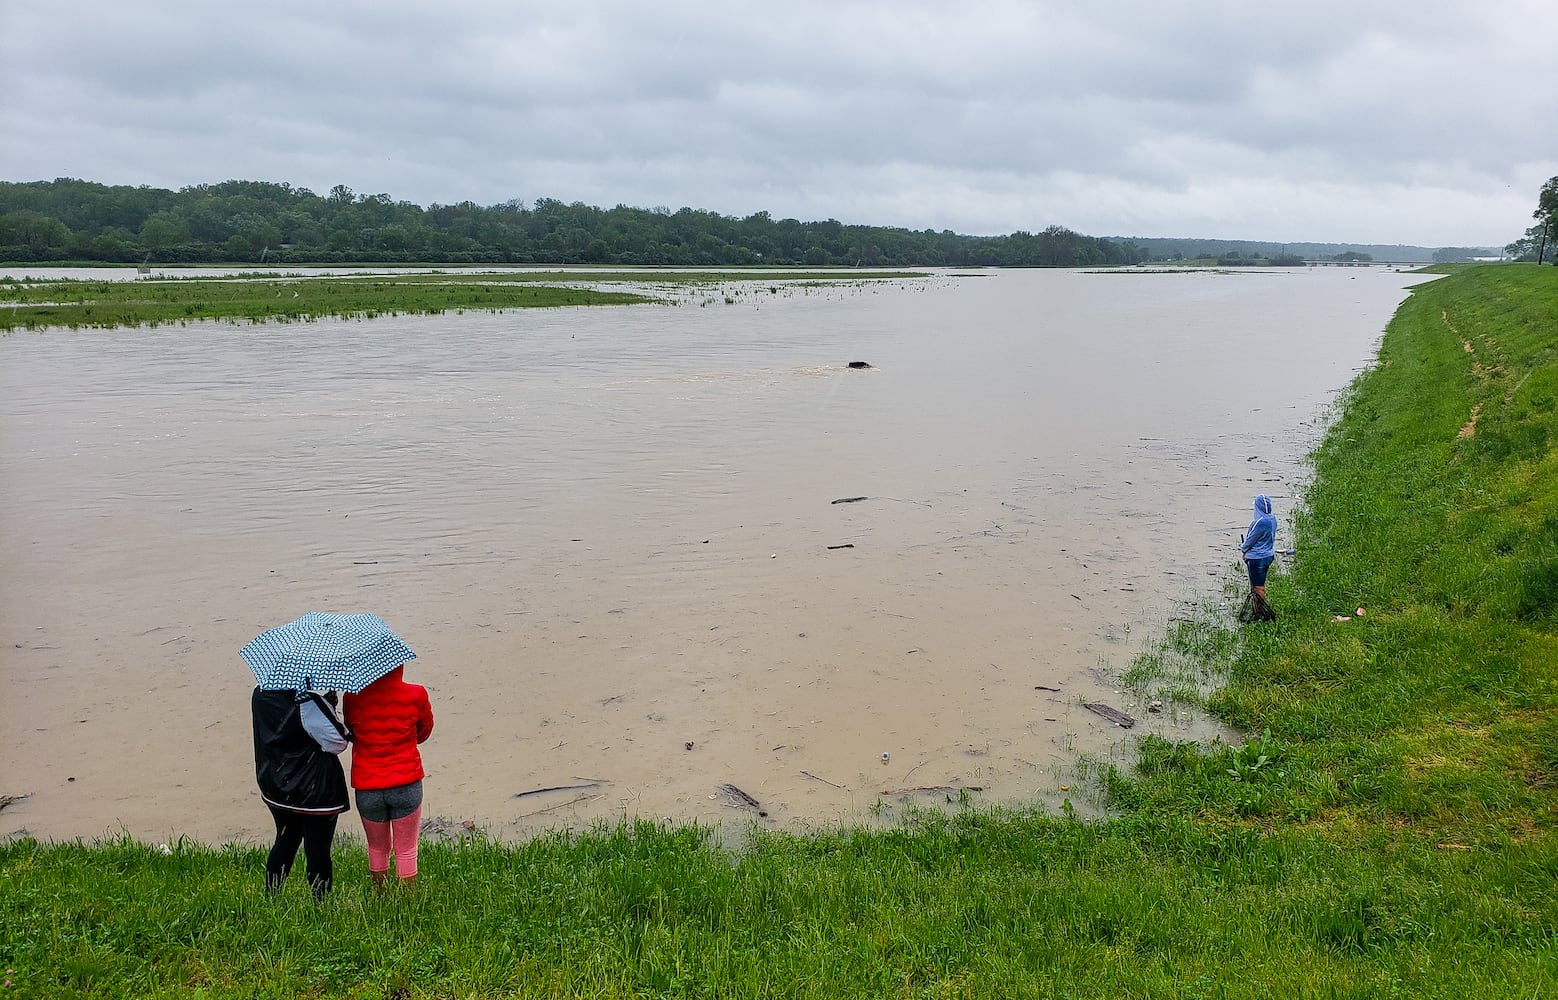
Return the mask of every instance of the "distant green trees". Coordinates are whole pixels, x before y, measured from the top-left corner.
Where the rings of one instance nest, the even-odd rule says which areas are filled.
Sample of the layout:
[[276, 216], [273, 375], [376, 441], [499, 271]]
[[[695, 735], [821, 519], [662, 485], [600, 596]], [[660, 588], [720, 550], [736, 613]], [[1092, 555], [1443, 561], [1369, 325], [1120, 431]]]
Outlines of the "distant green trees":
[[1304, 258], [1295, 254], [1285, 252], [1266, 255], [1256, 253], [1246, 254], [1236, 250], [1229, 250], [1219, 255], [1216, 259], [1219, 266], [1251, 267], [1258, 266], [1292, 267], [1303, 266], [1305, 262]]
[[1536, 224], [1526, 230], [1523, 236], [1505, 247], [1505, 253], [1515, 260], [1534, 261], [1540, 264], [1550, 261], [1558, 265], [1558, 249], [1554, 249], [1558, 241], [1558, 175], [1548, 179], [1538, 193], [1538, 204], [1533, 214]]
[[528, 206], [516, 199], [487, 207], [468, 202], [424, 207], [383, 194], [361, 195], [340, 184], [322, 196], [290, 184], [236, 180], [171, 190], [111, 185], [66, 178], [36, 182], [0, 182], [0, 260], [192, 263], [383, 263], [672, 265], [943, 266], [1091, 266], [1141, 263], [1148, 252], [1131, 241], [1089, 237], [1055, 224], [1039, 232], [983, 237], [940, 231], [847, 225], [833, 219], [809, 222], [773, 218], [763, 210], [740, 219], [691, 208], [598, 207], [541, 197]]
[[1434, 263], [1454, 263], [1471, 261], [1484, 255], [1484, 251], [1478, 248], [1468, 247], [1444, 247], [1435, 251], [1432, 258]]
[[71, 230], [58, 219], [46, 213], [31, 209], [20, 209], [7, 212], [0, 216], [0, 256], [12, 248], [25, 259], [50, 259], [64, 253], [73, 243]]

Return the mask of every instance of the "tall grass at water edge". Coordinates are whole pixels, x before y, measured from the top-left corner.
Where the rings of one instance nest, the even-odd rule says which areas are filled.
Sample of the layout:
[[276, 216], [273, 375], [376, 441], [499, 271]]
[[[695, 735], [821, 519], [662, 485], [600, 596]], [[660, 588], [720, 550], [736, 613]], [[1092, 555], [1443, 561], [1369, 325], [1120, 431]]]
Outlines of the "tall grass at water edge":
[[1549, 445], [1558, 435], [1558, 270], [1532, 267], [1468, 268], [1414, 289], [1388, 328], [1378, 362], [1355, 381], [1313, 459], [1314, 478], [1295, 517], [1295, 559], [1268, 587], [1281, 620], [1237, 629], [1204, 612], [1173, 637], [1203, 649], [1202, 665], [1224, 681], [1208, 703], [1225, 720], [1256, 736], [1242, 747], [1212, 753], [1151, 738], [1142, 742], [1137, 776], [1111, 775], [1116, 805], [1228, 821], [1309, 824], [1338, 829], [1384, 824], [1466, 847], [1492, 847], [1550, 835], [1558, 810], [1558, 463]]
[[[1552, 833], [1558, 774], [1553, 647], [1558, 493], [1547, 445], [1558, 416], [1558, 269], [1475, 267], [1416, 289], [1389, 329], [1378, 365], [1360, 378], [1315, 458], [1315, 479], [1297, 519], [1297, 559], [1270, 587], [1282, 620], [1237, 631], [1209, 612], [1177, 628], [1176, 654], [1227, 680], [1208, 704], [1254, 736], [1235, 748], [1143, 741], [1136, 771], [1103, 770], [1113, 818], [1095, 822], [1023, 812], [910, 812], [901, 829], [792, 835], [754, 829], [734, 848], [699, 827], [630, 822], [504, 846], [479, 838], [427, 845], [420, 883], [409, 891], [373, 892], [360, 848], [338, 850], [336, 892], [316, 905], [295, 877], [279, 899], [262, 894], [262, 850], [245, 846], [5, 843], [0, 849], [0, 995], [53, 996], [1368, 997], [1558, 997], [1558, 841]], [[1367, 617], [1333, 620], [1363, 605]]]

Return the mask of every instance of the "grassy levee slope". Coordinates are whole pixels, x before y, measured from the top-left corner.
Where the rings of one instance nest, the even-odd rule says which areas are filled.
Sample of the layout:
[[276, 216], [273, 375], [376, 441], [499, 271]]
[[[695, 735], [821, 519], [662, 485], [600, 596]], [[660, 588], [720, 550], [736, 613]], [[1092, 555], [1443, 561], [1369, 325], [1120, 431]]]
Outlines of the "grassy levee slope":
[[[1415, 289], [1389, 327], [1378, 363], [1351, 386], [1342, 413], [1313, 457], [1315, 478], [1296, 517], [1296, 560], [1270, 587], [1281, 621], [1244, 630], [1242, 641], [1207, 643], [1229, 652], [1226, 685], [1210, 701], [1221, 716], [1259, 737], [1240, 752], [1213, 757], [1155, 740], [1144, 745], [1141, 766], [1154, 780], [1117, 784], [1117, 795], [1137, 805], [1280, 822], [1402, 825], [1463, 847], [1500, 845], [1551, 832], [1558, 815], [1558, 462], [1550, 446], [1558, 437], [1558, 269], [1513, 266], [1464, 269]], [[1223, 781], [1229, 770], [1243, 771], [1238, 782]]]
[[[14, 996], [393, 997], [536, 996], [642, 997], [1491, 998], [1558, 996], [1558, 841], [1552, 825], [1558, 777], [1553, 651], [1558, 491], [1547, 443], [1558, 422], [1558, 270], [1510, 266], [1464, 270], [1416, 290], [1389, 329], [1379, 365], [1360, 378], [1323, 447], [1297, 530], [1298, 560], [1271, 585], [1282, 620], [1196, 642], [1229, 679], [1211, 703], [1240, 725], [1271, 734], [1234, 749], [1146, 742], [1138, 774], [1105, 773], [1118, 814], [1103, 823], [1019, 813], [915, 813], [902, 829], [791, 835], [756, 831], [740, 849], [725, 850], [704, 830], [641, 821], [507, 846], [480, 839], [427, 845], [418, 886], [381, 895], [368, 888], [362, 850], [338, 849], [336, 892], [316, 905], [296, 877], [279, 898], [262, 893], [263, 851], [253, 846], [7, 843], [0, 846], [0, 960]], [[1366, 618], [1332, 621], [1362, 605]]]

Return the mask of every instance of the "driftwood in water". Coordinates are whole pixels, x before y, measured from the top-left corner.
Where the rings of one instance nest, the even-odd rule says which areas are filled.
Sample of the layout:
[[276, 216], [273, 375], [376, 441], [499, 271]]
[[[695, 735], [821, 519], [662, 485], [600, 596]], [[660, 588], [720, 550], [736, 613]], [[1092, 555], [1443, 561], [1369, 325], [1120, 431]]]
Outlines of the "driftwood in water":
[[726, 783], [719, 786], [719, 790], [736, 801], [738, 805], [748, 807], [756, 811], [759, 816], [766, 818], [768, 814], [756, 799], [746, 792], [733, 784]]
[[584, 783], [542, 787], [516, 793], [513, 797], [517, 799], [555, 791], [592, 789], [600, 786], [606, 782], [594, 780]]
[[853, 496], [833, 500], [830, 504], [839, 504], [860, 502], [869, 498], [865, 496]]
[[565, 808], [579, 803], [592, 800], [600, 797], [600, 793], [590, 793], [586, 792], [565, 801], [517, 815], [515, 819], [520, 819], [534, 816]]
[[1118, 725], [1123, 728], [1132, 728], [1135, 724], [1136, 720], [1130, 716], [1108, 705], [1100, 703], [1084, 703], [1085, 708]]
[[13, 803], [28, 798], [30, 794], [9, 795], [11, 794], [0, 794], [0, 811]]
[[958, 785], [934, 785], [930, 786], [917, 786], [879, 791], [879, 795], [895, 795], [928, 792], [933, 792], [947, 794], [952, 794], [963, 791], [980, 792], [984, 790], [984, 786]]
[[853, 543], [843, 543], [845, 544], [832, 545], [826, 546], [830, 550], [851, 549], [855, 547]]
[[862, 361], [852, 361], [847, 364], [848, 368], [858, 370], [869, 369], [873, 367], [869, 363]]
[[827, 784], [838, 789], [844, 789], [845, 787], [814, 774], [808, 771], [803, 770], [799, 773], [805, 777]]

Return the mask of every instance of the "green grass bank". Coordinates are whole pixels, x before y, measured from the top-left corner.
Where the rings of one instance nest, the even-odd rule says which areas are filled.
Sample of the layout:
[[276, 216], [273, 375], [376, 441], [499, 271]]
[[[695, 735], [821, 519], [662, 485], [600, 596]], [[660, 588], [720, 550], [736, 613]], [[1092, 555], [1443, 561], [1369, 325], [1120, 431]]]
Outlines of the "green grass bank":
[[1218, 678], [1208, 706], [1259, 737], [1232, 749], [1145, 740], [1136, 772], [1100, 771], [1112, 820], [974, 811], [914, 814], [896, 831], [842, 830], [805, 837], [755, 831], [736, 849], [704, 830], [639, 822], [507, 846], [474, 839], [426, 845], [418, 887], [375, 895], [360, 849], [338, 850], [336, 893], [315, 905], [297, 877], [280, 898], [264, 897], [260, 848], [9, 842], [0, 847], [0, 996], [400, 997], [1395, 997], [1558, 997], [1558, 649], [1558, 483], [1549, 446], [1558, 426], [1558, 269], [1504, 265], [1467, 268], [1415, 289], [1390, 326], [1377, 364], [1355, 382], [1314, 458], [1315, 476], [1293, 526], [1297, 554], [1270, 583], [1280, 621], [1238, 629], [1220, 608], [1204, 608], [1133, 669], [1133, 683], [1192, 698], [1166, 664], [1190, 663], [1200, 678]]
[[[1448, 844], [1488, 848], [1548, 834], [1558, 816], [1558, 460], [1550, 447], [1558, 438], [1558, 268], [1494, 267], [1464, 268], [1416, 289], [1393, 318], [1376, 365], [1357, 379], [1313, 459], [1316, 474], [1295, 517], [1296, 557], [1269, 586], [1282, 620], [1235, 633], [1209, 613], [1179, 625], [1169, 642], [1225, 679], [1209, 705], [1232, 724], [1263, 737], [1242, 754], [1212, 757], [1152, 739], [1142, 746], [1143, 781], [1112, 776], [1119, 805], [1215, 820], [1318, 825], [1334, 829], [1379, 825], [1405, 828]], [[1151, 663], [1138, 665], [1137, 683], [1151, 683]], [[1246, 771], [1239, 782], [1224, 781], [1230, 768]]]

